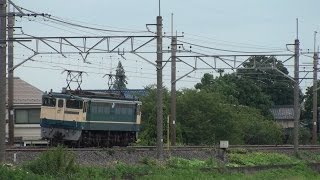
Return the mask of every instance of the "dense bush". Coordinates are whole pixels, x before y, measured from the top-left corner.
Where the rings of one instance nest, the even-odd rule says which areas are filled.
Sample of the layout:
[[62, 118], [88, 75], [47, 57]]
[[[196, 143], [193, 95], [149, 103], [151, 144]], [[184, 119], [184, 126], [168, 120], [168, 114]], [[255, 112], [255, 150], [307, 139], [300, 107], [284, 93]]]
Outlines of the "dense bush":
[[[299, 144], [309, 144], [311, 140], [311, 135], [310, 130], [306, 127], [299, 127]], [[288, 132], [288, 136], [286, 137], [288, 137], [287, 142], [289, 144], [293, 144], [294, 135], [293, 132], [293, 128], [292, 130]]]

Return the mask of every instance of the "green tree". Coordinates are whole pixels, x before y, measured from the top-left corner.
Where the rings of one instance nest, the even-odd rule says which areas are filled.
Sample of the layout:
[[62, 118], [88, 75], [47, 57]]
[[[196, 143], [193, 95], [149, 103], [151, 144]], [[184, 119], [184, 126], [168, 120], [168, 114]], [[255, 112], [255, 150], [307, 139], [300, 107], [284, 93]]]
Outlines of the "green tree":
[[[183, 142], [187, 144], [213, 144], [219, 140], [226, 139], [233, 139], [238, 137], [231, 138], [231, 136], [237, 133], [228, 133], [231, 132], [238, 131], [238, 129], [234, 129], [232, 125], [230, 113], [226, 113], [226, 110], [224, 104], [225, 100], [224, 97], [217, 93], [210, 92], [204, 91], [200, 91], [185, 89], [177, 99], [177, 120], [180, 120], [182, 132]], [[238, 141], [237, 139], [232, 142]]]
[[215, 80], [212, 74], [207, 73], [206, 72], [202, 78], [201, 77], [201, 82], [196, 84], [195, 87], [197, 89], [203, 89], [209, 86], [214, 84], [214, 80]]
[[271, 100], [270, 96], [266, 95], [262, 90], [256, 83], [254, 80], [243, 77], [236, 76], [235, 74], [226, 74], [214, 79], [212, 74], [204, 74], [203, 78], [201, 79], [201, 83], [196, 84], [195, 88], [203, 90], [216, 92], [220, 93], [227, 97], [229, 103], [243, 105], [253, 107], [261, 110], [265, 116], [272, 116], [269, 110], [271, 106]]
[[[305, 103], [304, 104], [304, 109], [302, 111], [301, 118], [305, 125], [311, 130], [312, 126], [313, 110], [313, 86], [309, 86], [311, 87], [307, 87], [306, 92], [306, 94], [304, 96]], [[317, 92], [317, 103], [319, 108], [320, 103], [320, 99], [319, 95], [320, 93], [320, 89], [318, 89]], [[320, 83], [320, 81], [317, 82]]]
[[[283, 63], [272, 56], [269, 57], [265, 56], [254, 56], [249, 58], [247, 62], [243, 63], [243, 68], [238, 69], [237, 72], [240, 75], [247, 78], [255, 80], [256, 84], [261, 88], [264, 93], [270, 96], [272, 101], [274, 105], [293, 105], [293, 88], [294, 84], [292, 80], [291, 80], [284, 76], [289, 74], [287, 69], [283, 64]], [[276, 67], [279, 71], [271, 68]]]
[[[271, 105], [270, 97], [264, 94], [259, 86], [257, 86], [253, 80], [242, 77], [240, 78], [234, 74], [227, 74], [220, 77], [216, 78], [209, 74], [205, 74], [200, 83], [196, 84], [197, 89], [185, 89], [177, 92], [177, 134], [178, 142], [186, 144], [214, 144], [221, 140], [228, 140], [233, 144], [277, 144], [282, 142], [282, 129], [264, 113], [269, 111], [270, 103]], [[156, 86], [150, 86], [146, 88], [148, 95], [141, 98], [143, 104], [142, 111], [142, 122], [143, 130], [138, 134], [142, 144], [149, 145], [154, 145], [156, 141]], [[164, 87], [164, 110], [163, 117], [165, 120], [169, 112], [170, 96], [168, 90]], [[164, 127], [166, 127], [166, 121], [164, 121]], [[164, 129], [164, 134], [167, 132]]]
[[[139, 134], [139, 138], [141, 142], [141, 144], [148, 145], [155, 145], [156, 141], [156, 130], [157, 120], [156, 122], [157, 116], [157, 106], [156, 102], [157, 92], [156, 85], [150, 85], [145, 88], [146, 92], [146, 96], [141, 97], [140, 99], [142, 102], [142, 130]], [[167, 89], [163, 88], [163, 123], [164, 131], [163, 129], [164, 139], [165, 143], [167, 140], [165, 135], [167, 132], [167, 122], [166, 120], [170, 112], [170, 95]], [[177, 125], [177, 141], [179, 142], [181, 138], [180, 131], [180, 127], [178, 122]]]
[[282, 130], [274, 121], [266, 119], [260, 112], [259, 110], [245, 106], [232, 104], [228, 104], [228, 98], [218, 92], [207, 91], [203, 90], [200, 91], [187, 89], [182, 91], [177, 100], [177, 120], [181, 122], [181, 127], [183, 142], [187, 144], [213, 144], [219, 142], [219, 140], [229, 140], [231, 144], [274, 144], [281, 143], [282, 137]]
[[219, 74], [221, 78], [224, 72], [224, 70], [222, 69], [218, 69], [217, 71]]
[[117, 66], [115, 79], [112, 89], [119, 90], [127, 89], [126, 88], [127, 80], [127, 76], [125, 75], [125, 71], [122, 65], [121, 61], [119, 61]]

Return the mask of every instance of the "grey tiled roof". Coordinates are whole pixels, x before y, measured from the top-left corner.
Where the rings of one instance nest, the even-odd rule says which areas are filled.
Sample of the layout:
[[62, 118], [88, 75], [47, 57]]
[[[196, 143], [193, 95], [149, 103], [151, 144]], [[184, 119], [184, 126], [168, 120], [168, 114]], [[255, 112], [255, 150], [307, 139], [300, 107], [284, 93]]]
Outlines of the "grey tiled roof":
[[294, 118], [294, 110], [293, 106], [277, 106], [270, 109], [270, 110], [274, 117], [274, 119], [278, 120], [282, 119], [280, 120], [293, 120]]
[[[43, 92], [37, 88], [19, 78], [15, 77], [14, 80], [14, 104], [41, 104], [41, 100]], [[7, 103], [7, 99], [9, 98], [5, 98]], [[7, 96], [8, 97], [8, 93]], [[8, 86], [7, 87], [8, 89]]]

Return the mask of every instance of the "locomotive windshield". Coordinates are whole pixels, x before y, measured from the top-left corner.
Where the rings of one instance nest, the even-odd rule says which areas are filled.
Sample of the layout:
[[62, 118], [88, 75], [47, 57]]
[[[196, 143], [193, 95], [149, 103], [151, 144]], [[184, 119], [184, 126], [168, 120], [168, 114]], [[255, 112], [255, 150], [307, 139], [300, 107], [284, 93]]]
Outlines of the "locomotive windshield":
[[67, 108], [78, 109], [82, 109], [83, 107], [83, 101], [77, 100], [67, 100], [66, 102], [66, 106]]
[[56, 99], [54, 98], [43, 98], [42, 103], [43, 106], [46, 106], [55, 107], [56, 103]]

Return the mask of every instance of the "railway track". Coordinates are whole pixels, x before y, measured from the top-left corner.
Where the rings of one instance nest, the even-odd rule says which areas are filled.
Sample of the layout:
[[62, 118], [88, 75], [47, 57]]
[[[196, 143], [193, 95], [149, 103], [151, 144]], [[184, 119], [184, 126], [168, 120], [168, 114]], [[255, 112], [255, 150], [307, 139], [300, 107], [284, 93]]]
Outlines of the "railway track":
[[[294, 145], [231, 145], [230, 144], [229, 149], [243, 149], [255, 151], [290, 151], [294, 149]], [[122, 147], [104, 148], [67, 148], [68, 151], [106, 151], [110, 150], [117, 151], [156, 151], [156, 146], [130, 146], [126, 147]], [[219, 147], [217, 146], [172, 146], [170, 147], [164, 147], [165, 152], [166, 151], [170, 150], [171, 151], [199, 151], [212, 150], [219, 149]], [[35, 152], [42, 152], [50, 150], [53, 147], [49, 147], [45, 146], [46, 147], [17, 147], [7, 148], [6, 151], [9, 152], [28, 152], [26, 151]], [[299, 145], [299, 150], [320, 150], [320, 146], [318, 145], [301, 145], [300, 147]]]

